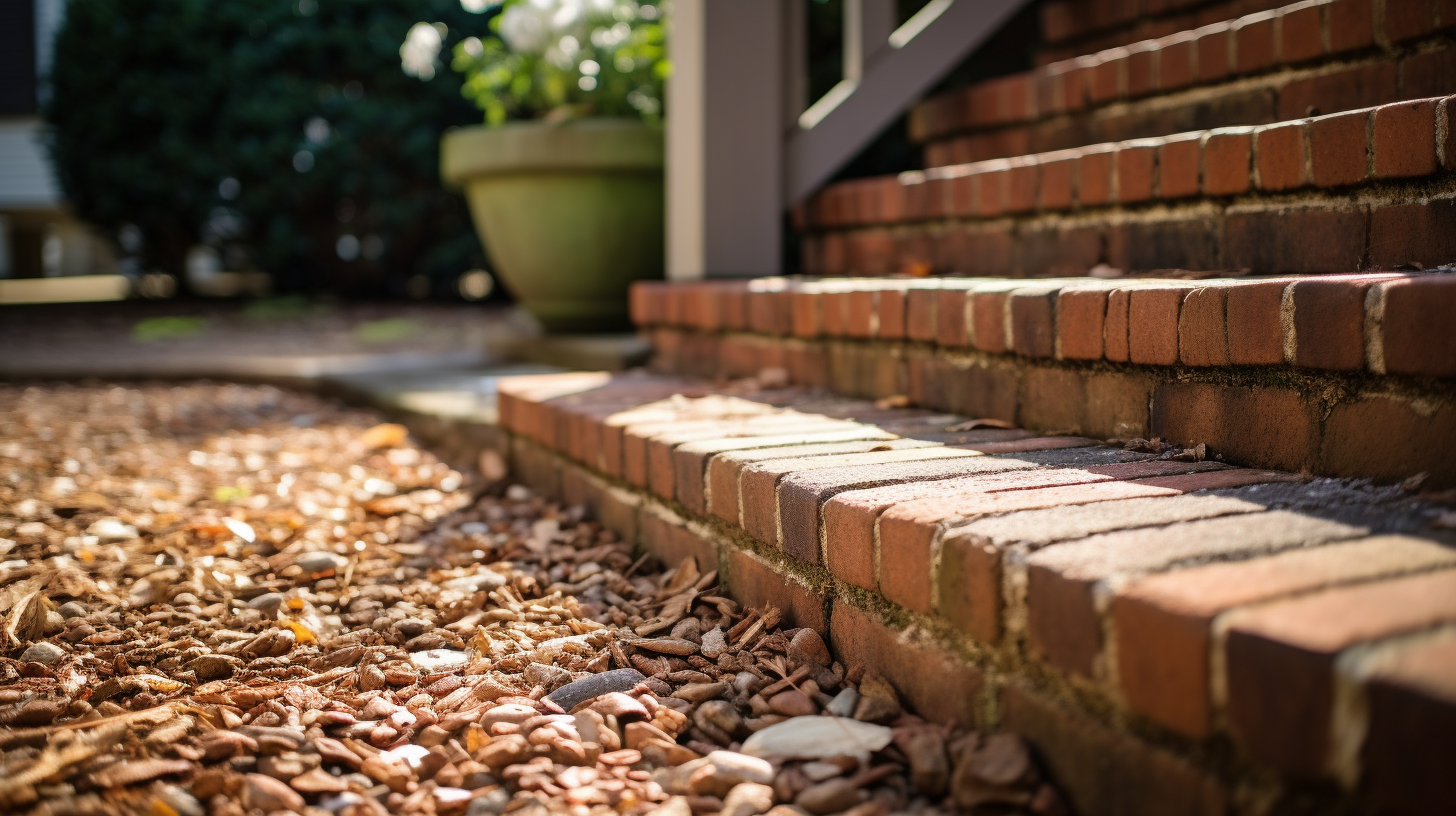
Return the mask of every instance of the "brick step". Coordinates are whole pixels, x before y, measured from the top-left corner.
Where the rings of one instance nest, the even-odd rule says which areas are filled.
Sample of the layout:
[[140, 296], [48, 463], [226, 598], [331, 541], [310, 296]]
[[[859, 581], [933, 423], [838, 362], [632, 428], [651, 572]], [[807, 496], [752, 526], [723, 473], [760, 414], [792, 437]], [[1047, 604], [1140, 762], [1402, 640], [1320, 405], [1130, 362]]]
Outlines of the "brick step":
[[1160, 437], [1191, 446], [1201, 443], [1230, 462], [1394, 482], [1424, 473], [1433, 485], [1456, 486], [1456, 341], [1449, 324], [1456, 311], [1456, 273], [1391, 273], [1370, 275], [1198, 280], [841, 279], [820, 281], [779, 279], [638, 285], [633, 292], [633, 319], [654, 339], [658, 368], [696, 377], [746, 377], [777, 368], [792, 382], [875, 399], [900, 395], [916, 405], [1102, 438]]
[[695, 557], [703, 569], [718, 568], [735, 597], [749, 604], [774, 604], [795, 624], [819, 628], [851, 671], [880, 671], [923, 716], [1014, 729], [1028, 736], [1080, 814], [1228, 813], [1236, 802], [1301, 802], [1317, 811], [1361, 802], [1402, 812], [1438, 812], [1456, 788], [1447, 771], [1456, 758], [1450, 723], [1456, 714], [1456, 552], [1449, 510], [1394, 488], [1233, 467], [1167, 451], [1159, 455], [976, 422], [968, 418], [747, 381], [719, 384], [643, 375], [567, 374], [502, 380], [500, 410], [517, 474], [538, 490], [590, 508], [605, 524], [666, 560]]
[[1002, 77], [928, 99], [912, 110], [910, 138], [924, 144], [925, 166], [932, 167], [1079, 147], [1096, 143], [1154, 137], [1196, 129], [1264, 124], [1456, 92], [1456, 43], [1450, 38], [1456, 11], [1437, 10], [1426, 0], [1391, 0], [1382, 6], [1367, 0], [1306, 0], [1300, 2], [1050, 64], [1034, 71]]
[[831, 186], [797, 210], [805, 272], [823, 275], [875, 275], [899, 272], [1034, 277], [1083, 273], [1098, 263], [1133, 271], [1168, 269], [1313, 274], [1415, 266], [1429, 268], [1456, 261], [1456, 131], [1449, 127], [1453, 97], [1425, 99], [1253, 128], [1220, 129], [844, 182]]
[[1039, 14], [1043, 43], [1035, 55], [1035, 64], [1042, 65], [1172, 34], [1286, 5], [1288, 0], [1051, 0], [1042, 4]]

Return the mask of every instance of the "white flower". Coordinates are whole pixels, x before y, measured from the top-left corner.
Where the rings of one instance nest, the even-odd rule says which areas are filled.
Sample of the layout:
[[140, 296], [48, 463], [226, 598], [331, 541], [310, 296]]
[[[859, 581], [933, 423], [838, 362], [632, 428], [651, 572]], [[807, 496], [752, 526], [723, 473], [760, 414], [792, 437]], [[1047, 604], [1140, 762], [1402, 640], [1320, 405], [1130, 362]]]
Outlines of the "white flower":
[[461, 0], [461, 4], [464, 9], [469, 12], [478, 14], [483, 13], [495, 7], [500, 5], [502, 0]]
[[435, 75], [435, 64], [442, 46], [442, 34], [436, 26], [420, 21], [411, 27], [404, 42], [399, 51], [403, 70], [408, 74], [424, 80], [430, 80]]
[[517, 53], [539, 55], [547, 44], [550, 33], [550, 22], [554, 9], [551, 0], [530, 0], [532, 2], [510, 6], [501, 16], [499, 33], [507, 45]]

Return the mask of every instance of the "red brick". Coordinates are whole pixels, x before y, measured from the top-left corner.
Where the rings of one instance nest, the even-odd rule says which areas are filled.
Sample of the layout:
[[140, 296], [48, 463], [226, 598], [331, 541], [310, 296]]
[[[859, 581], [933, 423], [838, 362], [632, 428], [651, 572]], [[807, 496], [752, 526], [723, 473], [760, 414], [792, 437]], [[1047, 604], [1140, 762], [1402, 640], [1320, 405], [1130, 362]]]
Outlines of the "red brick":
[[675, 566], [689, 558], [694, 559], [699, 569], [703, 571], [718, 569], [717, 551], [712, 542], [687, 528], [686, 523], [670, 511], [644, 509], [638, 514], [642, 546], [667, 566]]
[[1152, 408], [1152, 433], [1178, 445], [1191, 446], [1204, 442], [1212, 453], [1222, 455], [1234, 463], [1296, 471], [1312, 466], [1317, 455], [1319, 435], [1315, 404], [1294, 391], [1273, 387], [1240, 387], [1190, 383], [1168, 383], [1156, 387]]
[[1157, 53], [1158, 59], [1159, 88], [1164, 91], [1180, 89], [1194, 83], [1194, 61], [1197, 51], [1196, 42], [1190, 33], [1183, 32], [1160, 40], [1161, 47]]
[[1074, 188], [1074, 179], [1078, 171], [1078, 160], [1074, 151], [1065, 151], [1043, 157], [1040, 164], [1041, 172], [1040, 195], [1039, 207], [1044, 210], [1057, 210], [1069, 208], [1072, 204]]
[[[910, 455], [895, 462], [889, 453], [872, 455], [873, 463], [825, 468], [789, 473], [777, 482], [777, 541], [790, 557], [811, 564], [821, 564], [821, 506], [836, 493], [887, 484], [930, 481], [1017, 468], [1027, 466], [1019, 460], [970, 455], [966, 451], [928, 449], [920, 452], [904, 452], [912, 455], [919, 454], [918, 460], [906, 461]], [[768, 524], [772, 523], [770, 509], [756, 514], [766, 517], [749, 530], [762, 540]], [[749, 472], [744, 473], [742, 496], [746, 503], [749, 499]], [[744, 507], [763, 506], [752, 502]], [[932, 459], [932, 451], [940, 454]]]
[[1255, 130], [1255, 143], [1256, 163], [1259, 188], [1268, 191], [1277, 191], [1298, 188], [1305, 183], [1304, 125], [1300, 121], [1261, 128]]
[[1074, 286], [1062, 289], [1059, 293], [1056, 309], [1056, 354], [1059, 359], [1095, 360], [1103, 357], [1103, 336], [1108, 294], [1107, 288], [1078, 288]]
[[1128, 356], [1130, 362], [1141, 364], [1172, 365], [1178, 362], [1178, 339], [1179, 317], [1182, 301], [1188, 290], [1182, 286], [1157, 286], [1130, 290], [1128, 318]]
[[1232, 39], [1227, 22], [1200, 28], [1196, 34], [1196, 56], [1199, 80], [1204, 83], [1215, 82], [1228, 76], [1231, 71], [1230, 52]]
[[1280, 273], [1312, 274], [1354, 272], [1360, 269], [1365, 251], [1367, 212], [1363, 209], [1326, 209], [1314, 206], [1285, 209], [1265, 209], [1261, 207], [1231, 208], [1225, 217], [1225, 250], [1228, 265], [1261, 274]]
[[746, 308], [749, 328], [754, 331], [776, 335], [789, 335], [792, 331], [792, 295], [787, 290], [787, 283], [781, 279], [766, 278], [753, 281], [746, 302]]
[[1398, 99], [1396, 62], [1391, 61], [1358, 64], [1290, 82], [1279, 89], [1276, 118], [1280, 121], [1377, 106]]
[[1431, 199], [1423, 203], [1396, 204], [1374, 208], [1371, 214], [1370, 233], [1370, 266], [1379, 269], [1390, 269], [1402, 264], [1417, 264], [1427, 269], [1456, 261], [1456, 198]]
[[1086, 395], [1083, 372], [1059, 368], [1038, 368], [1027, 369], [1022, 379], [1022, 389], [1018, 409], [1018, 421], [1020, 425], [1056, 433], [1080, 433], [1086, 404]]
[[1039, 168], [1034, 158], [1023, 157], [1011, 160], [1007, 175], [1005, 209], [1009, 213], [1024, 213], [1035, 209], [1037, 201], [1037, 191], [1039, 176]]
[[1004, 353], [1009, 347], [1006, 329], [1006, 291], [991, 291], [977, 290], [968, 294], [970, 301], [969, 312], [970, 324], [967, 328], [973, 345], [982, 351], [990, 353]]
[[1107, 360], [1115, 362], [1129, 362], [1129, 341], [1130, 321], [1129, 312], [1131, 293], [1129, 289], [1118, 289], [1109, 293], [1104, 322], [1104, 336], [1103, 341], [1104, 355]]
[[1402, 279], [1380, 284], [1379, 342], [1384, 372], [1434, 377], [1456, 377], [1456, 333], [1451, 330], [1451, 317], [1456, 314], [1456, 280], [1448, 276], [1432, 276]]
[[1294, 358], [1290, 361], [1299, 366], [1331, 370], [1358, 370], [1364, 367], [1364, 331], [1366, 294], [1373, 280], [1369, 278], [1348, 278], [1314, 279], [1295, 282], [1292, 290], [1293, 306]]
[[1236, 54], [1235, 71], [1240, 74], [1246, 74], [1270, 68], [1275, 64], [1276, 49], [1275, 28], [1275, 15], [1269, 11], [1241, 18], [1232, 28]]
[[877, 332], [876, 336], [882, 339], [904, 339], [907, 335], [908, 300], [909, 286], [893, 286], [880, 291], [876, 301]]
[[1249, 190], [1250, 163], [1252, 151], [1252, 135], [1249, 129], [1219, 129], [1211, 132], [1206, 139], [1203, 149], [1203, 192], [1207, 195], [1236, 195]]
[[1374, 44], [1374, 0], [1333, 0], [1328, 9], [1328, 28], [1331, 53], [1340, 53], [1365, 48]]
[[1036, 358], [1051, 358], [1055, 352], [1054, 333], [1055, 308], [1057, 297], [1057, 287], [1042, 286], [1019, 289], [1009, 293], [1007, 312], [1010, 322], [1010, 350], [1024, 356]]
[[1129, 47], [1126, 62], [1126, 83], [1125, 92], [1127, 97], [1134, 98], [1145, 96], [1157, 90], [1157, 76], [1156, 65], [1158, 58], [1158, 50], [1155, 44], [1143, 43]]
[[1154, 185], [1156, 142], [1131, 143], [1121, 146], [1116, 152], [1117, 192], [1117, 200], [1121, 203], [1134, 203], [1148, 200], [1153, 197]]
[[1043, 697], [1016, 684], [1008, 684], [1001, 693], [1001, 727], [1022, 735], [1032, 744], [1076, 813], [1098, 816], [1164, 816], [1169, 813], [1190, 816], [1215, 816], [1227, 812], [1230, 797], [1217, 780], [1192, 765], [1121, 730], [1100, 723], [1086, 714]]
[[1425, 473], [1425, 485], [1434, 488], [1456, 487], [1456, 409], [1449, 404], [1421, 404], [1407, 399], [1379, 396], [1340, 403], [1332, 408], [1325, 422], [1320, 473], [1367, 478], [1386, 483], [1396, 482]]
[[1112, 202], [1112, 177], [1114, 152], [1109, 148], [1094, 148], [1082, 152], [1077, 162], [1078, 171], [1077, 175], [1078, 201], [1081, 206], [1096, 206]]
[[829, 630], [829, 621], [826, 615], [827, 599], [820, 589], [801, 582], [781, 566], [767, 562], [751, 553], [731, 546], [725, 546], [725, 568], [724, 582], [737, 600], [748, 606], [760, 608], [772, 606], [781, 610], [785, 627], [807, 627], [823, 633]]
[[1159, 179], [1159, 198], [1172, 199], [1197, 195], [1201, 187], [1201, 175], [1200, 170], [1202, 150], [1200, 133], [1164, 138], [1158, 149]]
[[1393, 42], [1399, 42], [1418, 38], [1431, 33], [1434, 29], [1431, 0], [1385, 0], [1383, 30], [1386, 38]]
[[1091, 70], [1090, 98], [1093, 104], [1103, 104], [1121, 97], [1125, 94], [1127, 62], [1127, 53], [1125, 49], [1117, 48], [1098, 55], [1098, 60]]
[[629, 309], [633, 324], [640, 327], [652, 325], [661, 321], [665, 307], [666, 288], [665, 284], [647, 281], [640, 281], [633, 284], [629, 292]]
[[941, 647], [915, 639], [911, 633], [897, 632], [862, 610], [837, 598], [833, 601], [830, 619], [830, 640], [835, 656], [852, 672], [874, 671], [889, 681], [903, 699], [919, 714], [935, 722], [971, 725], [979, 723], [983, 709], [981, 698], [983, 679], [979, 669], [956, 661]]
[[935, 342], [939, 345], [947, 347], [959, 347], [968, 345], [970, 340], [966, 323], [966, 303], [967, 293], [965, 289], [957, 286], [947, 286], [936, 291], [937, 299], [935, 310], [936, 320], [936, 333]]
[[1326, 4], [1317, 4], [1291, 7], [1286, 8], [1279, 13], [1280, 45], [1280, 59], [1283, 63], [1292, 64], [1314, 59], [1322, 55], [1323, 51], [1322, 35], [1323, 19]]
[[820, 335], [822, 326], [821, 309], [821, 294], [816, 287], [811, 284], [796, 286], [791, 293], [791, 313], [792, 335], [803, 338], [814, 338]]
[[1210, 564], [1145, 578], [1118, 591], [1111, 604], [1111, 618], [1117, 634], [1119, 681], [1130, 708], [1195, 739], [1208, 735], [1211, 726], [1210, 661], [1214, 646], [1211, 626], [1216, 616], [1232, 609], [1354, 581], [1423, 571], [1433, 567], [1456, 565], [1456, 552], [1433, 542], [1408, 537], [1386, 536], [1283, 552], [1249, 561]]
[[1334, 697], [1334, 662], [1340, 652], [1357, 644], [1426, 628], [1456, 619], [1456, 569], [1332, 590], [1234, 613], [1228, 618], [1227, 661], [1228, 714], [1234, 730], [1251, 755], [1290, 773], [1306, 777], [1320, 775], [1325, 770], [1330, 748], [1329, 728]]
[[1437, 50], [1425, 51], [1411, 55], [1402, 60], [1400, 68], [1400, 87], [1403, 95], [1409, 98], [1437, 97], [1449, 94], [1452, 90], [1451, 77], [1456, 76], [1456, 47], [1448, 46]]
[[[974, 483], [959, 492], [899, 503], [882, 511], [878, 523], [880, 592], [889, 600], [915, 611], [928, 612], [931, 607], [932, 559], [936, 540], [941, 530], [975, 516], [1146, 497], [1175, 495], [1193, 490], [1249, 484], [1248, 479], [1268, 480], [1252, 471], [1226, 471], [1185, 473], [1201, 466], [1148, 462], [1069, 468], [1031, 474], [1024, 478], [1027, 486], [988, 493]], [[1132, 478], [1142, 473], [1179, 473], [1186, 474]], [[1098, 481], [1099, 470], [1117, 480]], [[1044, 481], [1047, 486], [1035, 487], [1037, 481]], [[1006, 481], [1017, 481], [1013, 474]]]
[[[1026, 598], [1028, 635], [1033, 651], [1062, 670], [1090, 677], [1104, 673], [1097, 665], [1104, 652], [1103, 623], [1098, 613], [1098, 586], [1123, 582], [1146, 574], [1160, 572], [1193, 560], [1235, 560], [1362, 535], [1365, 529], [1300, 513], [1279, 510], [1185, 522], [1177, 526], [1177, 536], [1157, 527], [1105, 533], [1040, 549], [1027, 557]], [[1236, 477], [1255, 478], [1256, 471], [1232, 470], [1172, 478], [1211, 481]], [[1289, 478], [1287, 474], [1266, 472], [1267, 480]]]
[[939, 295], [938, 288], [914, 288], [906, 291], [906, 339], [923, 342], [934, 342], [937, 336], [936, 311]]
[[1178, 331], [1179, 359], [1184, 365], [1197, 366], [1230, 366], [1228, 342], [1225, 326], [1225, 312], [1229, 287], [1215, 285], [1190, 290], [1184, 300], [1179, 317]]
[[1357, 183], [1366, 179], [1368, 165], [1367, 134], [1370, 118], [1370, 111], [1357, 111], [1316, 118], [1308, 124], [1312, 182], [1319, 187], [1334, 187]]
[[1003, 160], [997, 160], [993, 166], [988, 166], [976, 174], [976, 204], [974, 214], [981, 218], [992, 218], [1000, 216], [1005, 210], [1009, 169]]
[[1369, 725], [1361, 755], [1364, 783], [1373, 798], [1386, 813], [1439, 813], [1451, 801], [1448, 769], [1456, 765], [1456, 745], [1449, 736], [1456, 731], [1456, 693], [1450, 684], [1456, 675], [1456, 637], [1446, 631], [1381, 656], [1366, 689]]
[[1105, 228], [1100, 222], [1086, 225], [1061, 224], [1038, 227], [1023, 224], [1018, 230], [1020, 277], [1063, 277], [1084, 275], [1102, 259], [1105, 236]]
[[867, 289], [856, 289], [843, 294], [846, 301], [843, 331], [844, 336], [860, 339], [866, 339], [876, 337], [878, 333], [878, 305], [879, 291]]
[[1428, 175], [1436, 171], [1435, 130], [1436, 100], [1429, 99], [1415, 102], [1404, 102], [1380, 107], [1374, 113], [1372, 170], [1374, 178], [1391, 178]]

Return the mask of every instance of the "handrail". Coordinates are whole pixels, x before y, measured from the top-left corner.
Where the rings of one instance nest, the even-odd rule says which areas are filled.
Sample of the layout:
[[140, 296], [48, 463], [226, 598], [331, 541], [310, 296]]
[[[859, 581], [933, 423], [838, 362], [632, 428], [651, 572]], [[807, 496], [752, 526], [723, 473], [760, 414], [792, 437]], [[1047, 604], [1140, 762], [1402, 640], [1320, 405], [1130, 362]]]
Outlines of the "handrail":
[[[808, 197], [870, 142], [882, 130], [969, 53], [976, 49], [1022, 5], [1026, 0], [932, 0], [902, 26], [886, 33], [885, 19], [894, 12], [892, 0], [848, 0], [845, 4], [845, 78], [799, 116], [785, 139], [785, 204], [790, 206]], [[787, 65], [786, 71], [802, 70], [802, 66]]]

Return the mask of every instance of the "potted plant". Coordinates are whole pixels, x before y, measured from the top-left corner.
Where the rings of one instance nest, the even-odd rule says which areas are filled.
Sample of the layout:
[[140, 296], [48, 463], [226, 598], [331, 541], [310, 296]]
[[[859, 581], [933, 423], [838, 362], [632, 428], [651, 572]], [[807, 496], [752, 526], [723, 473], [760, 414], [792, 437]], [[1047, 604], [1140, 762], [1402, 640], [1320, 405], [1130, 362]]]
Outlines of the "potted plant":
[[[441, 145], [441, 175], [447, 183], [463, 189], [477, 228], [505, 285], [549, 331], [615, 330], [627, 326], [627, 291], [631, 281], [663, 275], [663, 188], [662, 89], [667, 70], [659, 5], [631, 0], [461, 0], [467, 10], [495, 12], [488, 23], [492, 36], [464, 38], [455, 48], [451, 67], [465, 76], [462, 92], [484, 111], [485, 123], [446, 132]], [[424, 75], [430, 45], [438, 50], [439, 36], [415, 26], [416, 74]], [[400, 50], [409, 71], [412, 42]]]

